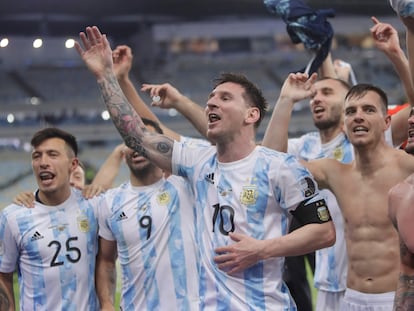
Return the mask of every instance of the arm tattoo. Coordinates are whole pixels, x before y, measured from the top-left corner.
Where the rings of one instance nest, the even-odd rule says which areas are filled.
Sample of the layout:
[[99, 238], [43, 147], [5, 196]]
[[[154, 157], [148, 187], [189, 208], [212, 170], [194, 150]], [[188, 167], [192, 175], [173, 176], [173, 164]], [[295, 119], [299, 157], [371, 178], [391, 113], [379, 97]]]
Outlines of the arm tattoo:
[[172, 140], [164, 136], [160, 136], [147, 130], [141, 119], [129, 103], [122, 91], [114, 74], [104, 79], [98, 82], [103, 96], [104, 102], [115, 126], [128, 147], [138, 152], [147, 158], [171, 159], [173, 142]]
[[133, 135], [138, 138], [143, 136], [143, 131], [144, 125], [139, 117], [129, 104], [122, 91], [114, 75], [113, 75], [99, 82], [99, 85], [103, 96], [104, 102], [116, 127], [125, 141], [129, 136]]
[[157, 149], [160, 153], [165, 154], [169, 153], [171, 151], [171, 147], [168, 143], [164, 142], [160, 142], [159, 144], [158, 142]]
[[400, 259], [401, 263], [400, 265], [403, 269], [399, 276], [397, 288], [395, 295], [394, 304], [394, 309], [392, 310], [405, 311], [414, 310], [414, 275], [407, 274], [406, 270], [411, 272], [414, 267], [414, 254], [409, 251], [406, 245], [400, 237]]
[[405, 311], [414, 310], [414, 276], [400, 274], [398, 284], [397, 290], [395, 295], [394, 306], [394, 310], [399, 311]]
[[124, 138], [125, 140], [125, 144], [132, 149], [138, 152], [143, 156], [146, 158], [148, 158], [148, 156], [145, 149], [141, 144], [141, 142], [137, 138], [129, 136], [128, 136]]

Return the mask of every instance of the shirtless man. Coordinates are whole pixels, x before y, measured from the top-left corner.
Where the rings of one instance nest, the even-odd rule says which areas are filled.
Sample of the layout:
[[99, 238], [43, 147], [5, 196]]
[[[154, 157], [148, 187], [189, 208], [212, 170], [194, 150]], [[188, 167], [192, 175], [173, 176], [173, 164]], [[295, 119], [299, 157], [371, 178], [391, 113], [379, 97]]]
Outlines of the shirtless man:
[[345, 232], [348, 255], [348, 265], [347, 288], [341, 310], [350, 310], [350, 303], [356, 303], [363, 307], [362, 298], [371, 307], [378, 304], [378, 310], [390, 310], [396, 286], [398, 273], [398, 236], [388, 216], [387, 195], [390, 188], [414, 172], [414, 159], [403, 151], [392, 148], [385, 142], [384, 131], [389, 127], [391, 119], [387, 114], [387, 97], [383, 91], [370, 85], [361, 84], [353, 87], [348, 93], [345, 99], [344, 110], [344, 125], [346, 134], [354, 147], [355, 153], [355, 160], [350, 164], [344, 164], [332, 159], [317, 160], [306, 163], [321, 187], [326, 187], [334, 193], [337, 199], [345, 220]]
[[[345, 224], [345, 234], [348, 256], [347, 288], [341, 310], [364, 310], [369, 307], [375, 306], [374, 310], [391, 310], [398, 277], [398, 236], [388, 216], [387, 194], [391, 187], [403, 180], [414, 171], [414, 159], [403, 151], [395, 149], [386, 143], [384, 133], [390, 125], [391, 117], [387, 115], [387, 98], [383, 91], [370, 85], [361, 84], [351, 88], [345, 99], [344, 108], [344, 131], [354, 148], [355, 155], [354, 161], [349, 164], [345, 164], [333, 159], [325, 159], [310, 161], [305, 163], [312, 172], [320, 187], [329, 189], [335, 194], [343, 215]], [[290, 74], [286, 84], [303, 92], [309, 92], [309, 96], [313, 93], [314, 76], [308, 79], [307, 74]], [[350, 308], [349, 302], [361, 308]], [[362, 303], [363, 299], [367, 304]]]

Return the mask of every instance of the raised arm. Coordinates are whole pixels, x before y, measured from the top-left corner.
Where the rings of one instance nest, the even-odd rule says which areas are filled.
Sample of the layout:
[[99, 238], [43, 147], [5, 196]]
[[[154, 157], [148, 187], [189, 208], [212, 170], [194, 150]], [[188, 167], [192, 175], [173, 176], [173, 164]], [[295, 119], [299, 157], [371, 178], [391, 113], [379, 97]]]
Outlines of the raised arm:
[[130, 47], [124, 45], [120, 45], [115, 48], [113, 52], [113, 65], [114, 71], [116, 75], [121, 88], [129, 102], [140, 116], [147, 119], [152, 120], [158, 123], [162, 129], [164, 134], [169, 137], [176, 140], [180, 140], [180, 135], [163, 124], [142, 99], [137, 90], [133, 84], [130, 78], [129, 74], [132, 67], [133, 55]]
[[320, 77], [325, 78], [325, 77], [336, 78], [338, 77], [335, 69], [334, 62], [333, 62], [331, 53], [329, 53], [326, 58], [321, 65], [318, 71]]
[[116, 177], [118, 175], [120, 167], [123, 161], [124, 157], [124, 152], [125, 144], [122, 143], [116, 146], [111, 153], [106, 159], [99, 169], [92, 182], [92, 184], [97, 184], [102, 186], [106, 189], [112, 188]]
[[[410, 72], [411, 80], [413, 84], [414, 79], [414, 19], [411, 17], [404, 17], [406, 18], [401, 18], [401, 19], [405, 25], [406, 29], [406, 42], [408, 57]], [[414, 87], [413, 85], [411, 86]]]
[[[392, 136], [394, 145], [398, 146], [407, 139], [408, 124], [407, 122], [411, 109], [414, 105], [414, 92], [410, 70], [409, 62], [405, 54], [400, 45], [398, 34], [397, 30], [389, 24], [380, 22], [376, 17], [371, 17], [374, 25], [370, 30], [375, 43], [376, 47], [386, 55], [393, 65], [402, 83], [410, 105], [400, 111], [392, 116], [391, 126], [392, 128]], [[410, 51], [410, 42], [412, 42], [412, 34], [410, 35], [407, 31], [407, 47]]]
[[154, 164], [163, 169], [170, 171], [172, 167], [171, 162], [173, 144], [173, 140], [164, 135], [154, 133], [147, 130], [140, 117], [129, 103], [122, 91], [113, 70], [112, 51], [106, 36], [102, 34], [96, 26], [86, 28], [86, 33], [80, 32], [80, 38], [83, 44], [83, 49], [77, 41], [75, 44], [76, 49], [84, 62], [88, 68], [95, 76], [105, 104], [115, 126], [128, 147], [139, 152], [144, 156], [151, 160]]
[[197, 131], [204, 137], [206, 137], [207, 127], [207, 119], [203, 107], [193, 101], [181, 93], [169, 83], [162, 84], [143, 84], [141, 90], [149, 93], [153, 99], [159, 99], [153, 101], [152, 105], [165, 109], [174, 108], [183, 115], [186, 119], [190, 121]]
[[307, 74], [303, 73], [295, 73], [297, 74], [290, 73], [284, 83], [281, 90], [263, 139], [262, 145], [279, 151], [286, 152], [288, 145], [288, 130], [294, 104], [312, 95], [311, 87], [316, 80], [317, 76], [315, 73], [309, 79]]
[[15, 304], [13, 286], [13, 273], [1, 273], [0, 271], [0, 310], [3, 311], [14, 311], [15, 309]]

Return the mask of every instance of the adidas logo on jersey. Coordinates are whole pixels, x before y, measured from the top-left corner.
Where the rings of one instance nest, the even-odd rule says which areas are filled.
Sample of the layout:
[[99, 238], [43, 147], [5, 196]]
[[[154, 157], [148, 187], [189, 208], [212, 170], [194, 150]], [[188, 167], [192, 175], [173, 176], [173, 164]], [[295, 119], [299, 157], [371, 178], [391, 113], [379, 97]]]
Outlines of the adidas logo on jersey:
[[211, 174], [207, 174], [205, 178], [206, 181], [214, 185], [214, 173], [209, 173]]
[[117, 221], [120, 221], [128, 219], [127, 214], [126, 216], [125, 212], [121, 212], [118, 216]]
[[34, 241], [39, 240], [44, 238], [43, 234], [42, 236], [37, 230], [33, 235], [31, 239], [31, 241]]

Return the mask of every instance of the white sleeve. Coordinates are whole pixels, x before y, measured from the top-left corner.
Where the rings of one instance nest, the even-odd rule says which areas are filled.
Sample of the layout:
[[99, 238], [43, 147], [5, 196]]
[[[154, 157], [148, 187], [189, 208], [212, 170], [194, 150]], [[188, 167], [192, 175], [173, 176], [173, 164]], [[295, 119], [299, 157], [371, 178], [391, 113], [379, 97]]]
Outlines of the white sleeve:
[[301, 138], [290, 138], [288, 141], [288, 148], [287, 153], [291, 155], [298, 156], [301, 148], [303, 144]]
[[102, 200], [101, 205], [99, 208], [98, 218], [99, 230], [99, 236], [105, 239], [105, 240], [114, 241], [115, 239], [111, 230], [109, 226], [109, 219], [111, 215], [111, 206], [109, 205], [112, 201], [109, 197], [109, 192], [108, 192], [104, 194], [105, 198]]
[[[14, 272], [16, 267], [19, 255], [19, 251], [18, 247], [17, 242], [14, 237], [10, 226], [16, 222], [8, 219], [4, 210], [0, 215], [0, 261], [0, 272], [7, 273]], [[14, 209], [14, 206], [10, 207]]]
[[384, 136], [385, 134], [385, 140], [387, 143], [388, 144], [393, 147], [400, 147], [398, 146], [394, 146], [393, 140], [392, 137], [392, 128], [390, 125], [389, 128], [385, 131]]

